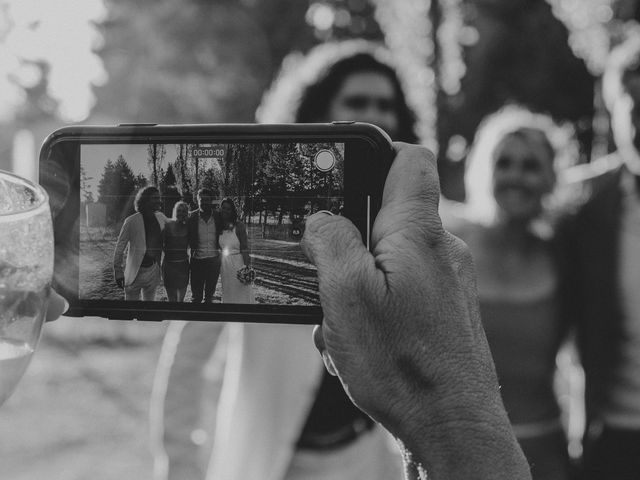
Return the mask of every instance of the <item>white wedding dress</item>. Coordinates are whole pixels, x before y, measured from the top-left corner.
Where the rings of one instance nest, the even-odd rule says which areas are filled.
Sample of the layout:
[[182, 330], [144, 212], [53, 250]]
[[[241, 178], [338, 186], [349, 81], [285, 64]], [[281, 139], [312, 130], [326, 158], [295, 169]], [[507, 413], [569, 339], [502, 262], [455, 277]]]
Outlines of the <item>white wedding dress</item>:
[[244, 284], [237, 279], [237, 272], [245, 265], [240, 250], [240, 242], [237, 236], [235, 227], [231, 230], [224, 230], [220, 236], [219, 241], [222, 254], [221, 269], [222, 303], [254, 303], [252, 284]]

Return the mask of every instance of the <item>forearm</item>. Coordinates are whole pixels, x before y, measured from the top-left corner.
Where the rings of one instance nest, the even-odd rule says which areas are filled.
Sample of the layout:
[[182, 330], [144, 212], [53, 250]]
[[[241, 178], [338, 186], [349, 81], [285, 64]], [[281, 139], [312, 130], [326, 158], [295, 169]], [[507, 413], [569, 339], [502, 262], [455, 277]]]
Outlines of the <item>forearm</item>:
[[127, 245], [129, 241], [129, 231], [128, 226], [125, 222], [122, 227], [115, 246], [113, 258], [113, 263], [114, 277], [119, 278], [124, 277], [124, 269], [123, 264], [124, 252]]
[[251, 266], [250, 248], [249, 247], [248, 237], [245, 225], [239, 221], [237, 228], [237, 233], [240, 245], [240, 249], [243, 259], [244, 265], [248, 267]]
[[406, 474], [408, 480], [426, 478], [426, 472], [430, 480], [451, 480], [472, 478], [486, 480], [527, 480], [531, 478], [528, 465], [513, 433], [499, 396], [493, 399], [476, 396], [470, 398], [466, 401], [454, 402], [441, 409], [434, 407], [424, 408], [422, 415], [410, 415], [398, 420], [398, 434], [404, 454]]
[[113, 269], [115, 278], [120, 278], [124, 277], [124, 268], [123, 266], [124, 252], [126, 245], [119, 241], [116, 245], [113, 258]]

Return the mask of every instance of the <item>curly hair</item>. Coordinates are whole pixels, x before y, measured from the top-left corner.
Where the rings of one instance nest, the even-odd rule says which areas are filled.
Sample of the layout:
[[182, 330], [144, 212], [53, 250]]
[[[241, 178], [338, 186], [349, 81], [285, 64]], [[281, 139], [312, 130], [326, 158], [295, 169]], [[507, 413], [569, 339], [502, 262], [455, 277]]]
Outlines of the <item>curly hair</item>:
[[415, 131], [416, 117], [409, 107], [399, 78], [389, 52], [382, 45], [362, 40], [349, 40], [340, 42], [330, 42], [316, 46], [306, 56], [299, 53], [291, 53], [283, 62], [280, 72], [265, 95], [256, 113], [256, 120], [262, 123], [303, 123], [325, 121], [328, 107], [348, 76], [357, 73], [379, 73], [389, 79], [393, 86], [397, 102], [395, 108], [398, 119], [398, 131], [396, 140], [414, 143], [418, 140]]
[[140, 189], [136, 194], [134, 201], [134, 208], [136, 212], [140, 212], [144, 210], [149, 201], [151, 196], [160, 194], [158, 188], [154, 186], [147, 186]]

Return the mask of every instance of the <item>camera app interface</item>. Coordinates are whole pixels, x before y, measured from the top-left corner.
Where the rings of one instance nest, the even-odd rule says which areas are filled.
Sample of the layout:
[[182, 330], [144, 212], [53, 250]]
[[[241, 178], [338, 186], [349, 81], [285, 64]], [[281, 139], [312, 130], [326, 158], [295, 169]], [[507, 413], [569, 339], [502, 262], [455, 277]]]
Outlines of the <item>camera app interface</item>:
[[319, 305], [316, 270], [301, 251], [300, 244], [307, 216], [320, 210], [341, 214], [343, 207], [344, 143], [161, 144], [149, 144], [86, 144], [81, 146], [79, 299], [84, 300], [113, 300], [173, 302], [297, 305]]

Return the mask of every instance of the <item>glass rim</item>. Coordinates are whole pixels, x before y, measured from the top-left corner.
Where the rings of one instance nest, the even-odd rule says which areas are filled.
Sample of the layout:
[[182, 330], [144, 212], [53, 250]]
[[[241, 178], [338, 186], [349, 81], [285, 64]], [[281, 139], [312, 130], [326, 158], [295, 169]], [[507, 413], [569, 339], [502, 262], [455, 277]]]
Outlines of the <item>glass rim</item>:
[[0, 179], [5, 178], [9, 181], [23, 186], [33, 191], [36, 198], [36, 201], [33, 206], [17, 211], [4, 212], [0, 211], [0, 221], [11, 219], [12, 220], [19, 219], [23, 217], [31, 217], [49, 208], [49, 198], [47, 192], [39, 185], [31, 181], [13, 173], [4, 170], [0, 170]]

